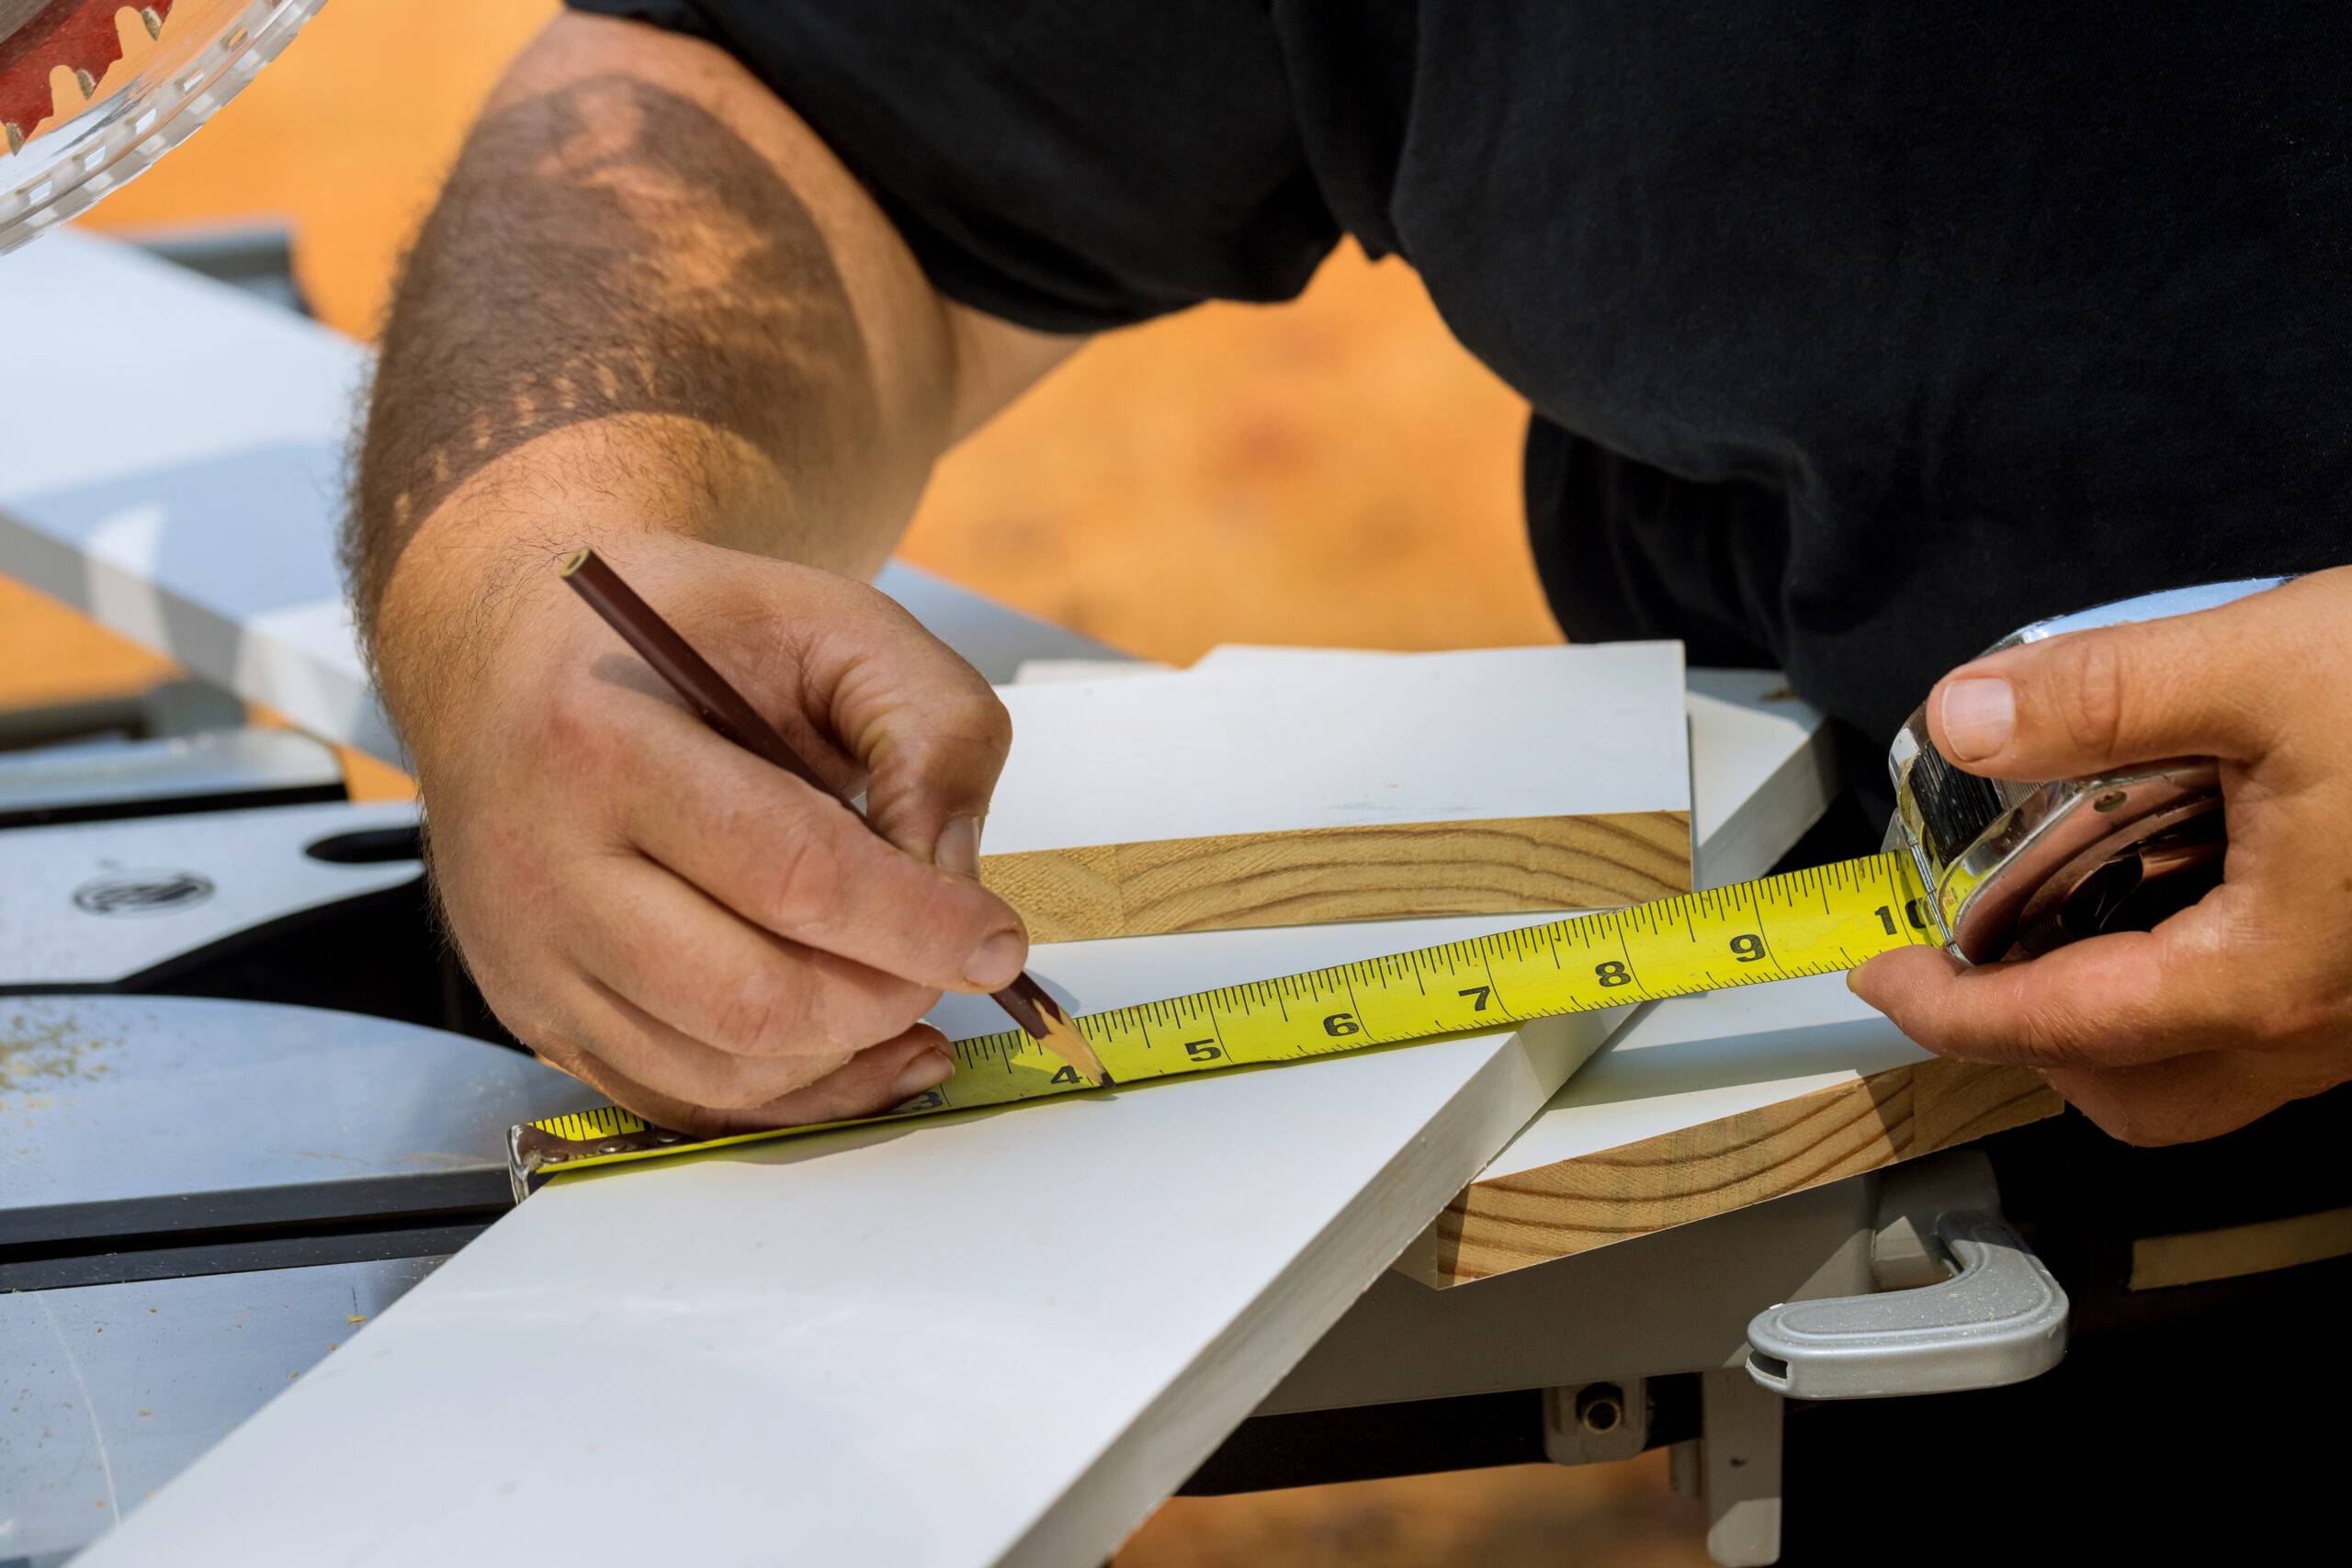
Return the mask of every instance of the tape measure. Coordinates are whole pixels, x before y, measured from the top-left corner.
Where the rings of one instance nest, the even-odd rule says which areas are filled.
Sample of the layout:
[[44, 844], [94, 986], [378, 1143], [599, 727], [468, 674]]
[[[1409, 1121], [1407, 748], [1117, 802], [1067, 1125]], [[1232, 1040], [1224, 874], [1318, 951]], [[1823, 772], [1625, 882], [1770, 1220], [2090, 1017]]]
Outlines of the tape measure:
[[[1851, 969], [1877, 953], [1907, 945], [1941, 946], [1971, 964], [2033, 954], [2109, 930], [2147, 929], [2218, 882], [2225, 841], [2216, 765], [2208, 758], [2172, 759], [2082, 779], [2041, 783], [1993, 781], [1959, 772], [1934, 749], [1924, 707], [1915, 711], [1889, 751], [1897, 806], [1882, 854], [1316, 971], [1082, 1016], [1073, 1020], [1119, 1084], [1318, 1056], [1733, 987]], [[957, 1070], [943, 1086], [877, 1117], [697, 1140], [612, 1108], [522, 1124], [510, 1132], [511, 1168], [518, 1200], [544, 1177], [581, 1168], [1076, 1092], [1093, 1087], [1022, 1032], [1009, 1032], [951, 1043]], [[1986, 652], [2075, 632], [2211, 609], [2278, 585], [2272, 577], [2165, 591], [2027, 626]]]
[[[1851, 968], [1883, 951], [1945, 942], [1912, 854], [1893, 852], [1642, 904], [1274, 978], [1082, 1015], [1074, 1020], [1121, 1089], [1153, 1079], [1297, 1060], [1517, 1024], [1536, 1019]], [[617, 1107], [552, 1117], [513, 1128], [509, 1146], [518, 1198], [547, 1177], [590, 1168], [1080, 1092], [1093, 1088], [1023, 1032], [1012, 1030], [951, 1042], [956, 1071], [939, 1087], [876, 1117], [700, 1139], [651, 1125]]]

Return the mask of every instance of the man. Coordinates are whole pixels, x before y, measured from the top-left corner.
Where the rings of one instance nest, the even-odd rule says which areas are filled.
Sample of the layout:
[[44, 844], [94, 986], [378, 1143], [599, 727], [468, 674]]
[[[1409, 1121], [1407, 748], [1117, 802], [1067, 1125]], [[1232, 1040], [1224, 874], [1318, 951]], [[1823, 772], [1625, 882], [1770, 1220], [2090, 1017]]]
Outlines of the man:
[[[1286, 298], [1342, 234], [1413, 264], [1461, 338], [1533, 402], [1526, 486], [1540, 570], [1570, 637], [1680, 636], [1697, 662], [1778, 664], [1846, 729], [1854, 786], [1883, 819], [1884, 742], [1930, 683], [1937, 744], [1973, 772], [2037, 780], [2188, 752], [2223, 760], [2231, 849], [2225, 886], [2163, 928], [1972, 973], [1920, 950], [1876, 960], [1854, 985], [1931, 1050], [2033, 1066], [2109, 1131], [2141, 1143], [2207, 1137], [2352, 1074], [2352, 186], [2338, 96], [2352, 39], [2331, 17], [2268, 6], [2142, 25], [2128, 7], [1991, 4], [1923, 18], [1859, 7], [1213, 0], [987, 6], [966, 0], [573, 0], [498, 89], [420, 239], [392, 308], [360, 467], [351, 556], [362, 621], [430, 808], [437, 882], [452, 931], [498, 1014], [547, 1056], [657, 1121], [706, 1129], [868, 1112], [940, 1080], [951, 1064], [920, 1018], [941, 990], [994, 988], [1023, 960], [1020, 919], [972, 879], [1008, 726], [980, 679], [861, 581], [887, 558], [937, 456], [1094, 333], [1210, 298]], [[594, 542], [841, 782], [862, 782], [884, 845], [831, 802], [707, 732], [557, 589], [552, 559]], [[2165, 585], [2286, 571], [2313, 575], [2230, 609], [1952, 664], [2019, 623]]]

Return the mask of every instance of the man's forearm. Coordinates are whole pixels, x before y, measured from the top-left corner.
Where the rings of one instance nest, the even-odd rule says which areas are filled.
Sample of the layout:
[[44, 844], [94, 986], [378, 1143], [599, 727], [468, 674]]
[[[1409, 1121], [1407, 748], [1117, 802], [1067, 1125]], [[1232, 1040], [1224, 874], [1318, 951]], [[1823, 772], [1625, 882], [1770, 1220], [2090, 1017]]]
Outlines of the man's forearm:
[[[885, 559], [950, 428], [954, 352], [944, 310], [902, 254], [865, 266], [856, 293], [773, 127], [729, 123], [729, 97], [797, 128], [772, 99], [747, 98], [725, 62], [686, 54], [685, 71], [596, 70], [594, 32], [587, 49], [535, 47], [474, 132], [406, 267], [392, 305], [360, 455], [345, 553], [361, 622], [395, 690], [407, 657], [403, 603], [413, 599], [446, 653], [451, 618], [493, 614], [503, 580], [572, 546], [602, 525], [680, 530], [731, 546], [863, 575]], [[834, 213], [830, 226], [854, 246], [879, 213]]]

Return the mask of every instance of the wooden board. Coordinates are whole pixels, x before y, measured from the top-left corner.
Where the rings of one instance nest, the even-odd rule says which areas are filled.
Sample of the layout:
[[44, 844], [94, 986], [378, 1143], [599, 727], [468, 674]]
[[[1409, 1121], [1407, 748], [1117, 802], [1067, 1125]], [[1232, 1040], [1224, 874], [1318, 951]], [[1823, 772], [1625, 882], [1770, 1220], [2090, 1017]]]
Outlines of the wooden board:
[[[1690, 887], [1689, 762], [1679, 645], [1630, 643], [1282, 660], [1272, 676], [1264, 664], [1012, 686], [1003, 691], [1015, 741], [987, 828], [982, 875], [1029, 918], [1033, 936], [1054, 941], [1457, 913], [1502, 914], [1611, 908]], [[1151, 801], [1152, 839], [1118, 839], [1137, 801]]]
[[2059, 1111], [2060, 1099], [2032, 1070], [1954, 1062], [1928, 1055], [1856, 998], [1834, 975], [1656, 1005], [1600, 1053], [1400, 1258], [1398, 1268], [1439, 1288], [1465, 1284], [1957, 1145]]
[[2134, 1238], [2127, 1289], [2133, 1292], [2166, 1289], [2301, 1266], [2352, 1255], [2352, 1208], [2339, 1208], [2198, 1232]]
[[[173, 1561], [310, 1565], [372, 1553], [382, 1561], [532, 1561], [582, 1529], [614, 1561], [1094, 1564], [1207, 1453], [1618, 1022], [1612, 1012], [1503, 1032], [1069, 1100], [927, 1125], [854, 1131], [554, 1186], [523, 1204], [92, 1549], [85, 1568]], [[1498, 922], [1458, 918], [1385, 926], [1201, 933], [1041, 947], [1034, 965], [1088, 1007], [1362, 954], [1368, 931], [1404, 945]], [[1730, 880], [1761, 868], [1710, 860], [1712, 842], [1765, 785], [1802, 794], [1815, 722], [1803, 714], [1701, 701], [1691, 710], [1703, 784], [1693, 803], [1703, 870]]]
[[1202, 837], [983, 856], [983, 881], [1023, 912], [1034, 939], [1046, 942], [1396, 918], [1439, 913], [1494, 914], [1607, 908], [1660, 897], [1690, 888], [1690, 817], [1682, 810], [1427, 822]]

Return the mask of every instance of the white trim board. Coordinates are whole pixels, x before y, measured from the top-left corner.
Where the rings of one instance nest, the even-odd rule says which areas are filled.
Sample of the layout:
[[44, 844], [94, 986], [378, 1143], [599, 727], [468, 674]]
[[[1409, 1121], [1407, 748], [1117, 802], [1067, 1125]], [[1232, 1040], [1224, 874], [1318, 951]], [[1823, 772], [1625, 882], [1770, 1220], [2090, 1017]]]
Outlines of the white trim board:
[[[65, 229], [0, 260], [0, 343], [40, 389], [13, 401], [0, 434], [0, 569], [246, 699], [276, 708], [312, 733], [398, 764], [400, 753], [365, 674], [334, 558], [334, 536], [343, 510], [345, 446], [369, 354], [329, 329], [116, 242]], [[877, 583], [991, 680], [1009, 680], [1023, 657], [1102, 657], [1111, 652], [1090, 639], [1023, 617], [895, 561]]]
[[[1711, 726], [1712, 745], [1690, 748], [1692, 797], [1699, 818], [1705, 818], [1711, 803], [1720, 803], [1724, 815], [1715, 818], [1714, 860], [1722, 867], [1752, 866], [1754, 870], [1709, 873], [1700, 886], [1716, 886], [1762, 874], [1819, 818], [1838, 788], [1835, 755], [1817, 712], [1793, 695], [1783, 676], [1776, 671], [1692, 667], [1686, 671], [1689, 713], [1694, 727], [1703, 719]], [[1384, 651], [1228, 643], [1212, 649], [1190, 668], [1196, 673], [1280, 671], [1290, 676], [1302, 669], [1343, 668], [1410, 656]], [[1751, 747], [1770, 747], [1774, 736], [1819, 735], [1815, 744], [1787, 750], [1781, 774], [1761, 783], [1741, 772]], [[1113, 670], [1083, 661], [1066, 661], [1048, 670], [1046, 679], [1104, 678]]]
[[[1694, 735], [1703, 726], [1710, 744], [1690, 748], [1694, 823], [1713, 823], [1711, 858], [1718, 870], [1707, 873], [1700, 885], [1716, 886], [1762, 874], [1819, 818], [1839, 787], [1833, 748], [1817, 712], [1795, 697], [1778, 671], [1696, 667], [1686, 669], [1686, 714]], [[1147, 674], [1293, 670], [1310, 664], [1336, 666], [1408, 657], [1386, 651], [1231, 644], [1213, 648], [1186, 671], [1141, 661], [1049, 659], [1022, 661], [1014, 677], [1014, 686], [1136, 678]], [[1777, 749], [1783, 758], [1773, 777], [1758, 781], [1749, 771], [1753, 758]], [[1006, 688], [999, 688], [1010, 702], [1026, 700]]]
[[[1091, 1568], [1191, 1471], [1619, 1021], [1618, 1011], [1502, 1032], [905, 1127], [856, 1131], [555, 1186], [527, 1201], [91, 1549], [81, 1568], [149, 1563], [512, 1562], [584, 1529], [603, 1557], [704, 1563], [1068, 1564]], [[1694, 802], [1702, 875], [1732, 881], [1762, 866], [1718, 855], [1718, 840], [1762, 787], [1802, 794], [1816, 729], [1802, 716], [1693, 703], [1702, 773], [1745, 782]], [[1215, 982], [1216, 965], [1255, 957], [1259, 975], [1367, 951], [1367, 935], [1406, 935], [1408, 924], [1150, 938], [1161, 991]], [[1040, 949], [1035, 964], [1090, 1006], [1135, 983], [1136, 941]]]
[[[997, 854], [1117, 843], [1332, 828], [1685, 810], [1690, 787], [1680, 644], [1668, 641], [1473, 650], [1302, 662], [1272, 680], [1260, 668], [1125, 675], [1114, 679], [1012, 685], [1001, 691], [1016, 740], [989, 817], [987, 851]], [[1152, 801], [1148, 821], [1138, 821], [1136, 801]]]

